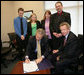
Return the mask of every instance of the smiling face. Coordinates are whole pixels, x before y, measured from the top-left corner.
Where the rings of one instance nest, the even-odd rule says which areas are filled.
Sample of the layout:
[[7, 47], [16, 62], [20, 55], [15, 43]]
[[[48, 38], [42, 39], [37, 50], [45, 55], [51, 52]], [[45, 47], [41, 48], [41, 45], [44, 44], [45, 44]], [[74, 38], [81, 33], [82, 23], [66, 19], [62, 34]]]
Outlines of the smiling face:
[[63, 36], [65, 36], [69, 33], [70, 29], [71, 28], [69, 28], [65, 25], [61, 26], [60, 25], [60, 29]]
[[38, 33], [36, 35], [36, 40], [41, 40], [43, 36], [44, 35], [42, 35]]
[[56, 7], [57, 12], [61, 12], [63, 8], [64, 7], [60, 4], [62, 3], [56, 3], [55, 7]]
[[19, 17], [23, 17], [24, 11], [19, 11], [18, 13]]
[[45, 15], [46, 19], [49, 19], [50, 18], [50, 14], [47, 12]]
[[32, 15], [31, 19], [33, 20], [31, 21], [36, 21], [37, 19], [36, 15]]

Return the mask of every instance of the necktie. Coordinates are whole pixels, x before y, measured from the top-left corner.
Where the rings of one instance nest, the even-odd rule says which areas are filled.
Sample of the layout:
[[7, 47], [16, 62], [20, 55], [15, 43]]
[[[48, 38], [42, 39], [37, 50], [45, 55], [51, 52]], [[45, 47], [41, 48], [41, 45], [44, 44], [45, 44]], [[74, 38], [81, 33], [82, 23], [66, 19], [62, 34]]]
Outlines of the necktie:
[[41, 48], [40, 43], [41, 42], [37, 41], [37, 58], [41, 57]]
[[66, 43], [66, 38], [64, 38], [64, 47]]
[[21, 23], [21, 35], [25, 34], [24, 33], [23, 29], [23, 25], [22, 18], [20, 19]]

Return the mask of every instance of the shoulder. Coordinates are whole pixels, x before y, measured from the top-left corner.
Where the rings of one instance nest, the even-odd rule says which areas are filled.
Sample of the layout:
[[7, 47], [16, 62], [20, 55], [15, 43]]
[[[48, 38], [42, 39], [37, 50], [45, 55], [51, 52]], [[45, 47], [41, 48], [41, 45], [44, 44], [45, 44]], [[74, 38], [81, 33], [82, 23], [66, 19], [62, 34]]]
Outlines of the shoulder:
[[27, 19], [23, 17], [24, 21], [25, 20]]
[[31, 24], [31, 22], [28, 22], [28, 24]]
[[57, 17], [57, 13], [55, 13], [51, 15], [51, 18], [55, 17], [56, 15]]
[[63, 11], [64, 14], [69, 15], [71, 14], [69, 12], [65, 12]]
[[45, 20], [41, 20], [41, 23], [45, 22]]
[[14, 17], [14, 21], [18, 20], [19, 18], [20, 17], [16, 17], [15, 19]]
[[48, 38], [47, 37], [43, 37], [42, 40], [43, 42], [47, 42], [48, 40]]
[[40, 23], [39, 19], [38, 21], [37, 19], [36, 23]]
[[77, 37], [74, 33], [70, 31], [69, 36], [69, 38], [73, 39], [77, 39]]

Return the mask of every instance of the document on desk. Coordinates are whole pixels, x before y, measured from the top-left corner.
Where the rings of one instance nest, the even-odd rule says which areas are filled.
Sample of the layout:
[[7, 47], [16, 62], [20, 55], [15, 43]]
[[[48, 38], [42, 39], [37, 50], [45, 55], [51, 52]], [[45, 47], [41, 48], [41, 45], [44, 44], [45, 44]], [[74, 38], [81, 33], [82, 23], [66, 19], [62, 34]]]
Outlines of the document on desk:
[[37, 71], [39, 70], [37, 65], [35, 61], [31, 61], [28, 63], [23, 62], [23, 69], [24, 73], [32, 72]]

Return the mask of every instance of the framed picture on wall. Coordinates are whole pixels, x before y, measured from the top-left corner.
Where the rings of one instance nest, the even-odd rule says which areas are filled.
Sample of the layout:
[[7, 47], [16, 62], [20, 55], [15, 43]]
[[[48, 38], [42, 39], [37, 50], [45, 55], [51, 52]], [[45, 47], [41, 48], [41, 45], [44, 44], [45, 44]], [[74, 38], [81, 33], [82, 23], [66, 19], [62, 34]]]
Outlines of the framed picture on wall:
[[30, 17], [33, 12], [33, 10], [27, 10], [29, 11], [24, 11], [23, 17], [27, 19], [27, 21], [30, 21]]

